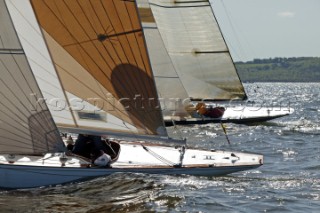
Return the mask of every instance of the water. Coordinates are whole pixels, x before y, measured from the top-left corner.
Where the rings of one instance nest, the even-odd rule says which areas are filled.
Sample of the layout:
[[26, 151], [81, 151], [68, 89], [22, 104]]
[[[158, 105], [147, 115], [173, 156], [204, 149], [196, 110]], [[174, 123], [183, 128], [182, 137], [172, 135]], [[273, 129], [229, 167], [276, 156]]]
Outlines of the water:
[[320, 84], [314, 83], [257, 83], [244, 85], [251, 101], [267, 106], [272, 104], [295, 108], [294, 114], [268, 122], [248, 126], [246, 125], [227, 124], [227, 132], [231, 143], [230, 147], [220, 126], [216, 124], [186, 127], [179, 127], [179, 130], [170, 129], [171, 134], [177, 137], [187, 137], [191, 145], [203, 148], [229, 149], [261, 153], [265, 157], [263, 166], [256, 169], [216, 178], [212, 177], [177, 176], [133, 174], [117, 174], [92, 180], [87, 182], [70, 184], [62, 186], [24, 190], [0, 191], [0, 212], [242, 212], [246, 213], [255, 212], [320, 212], [320, 126], [319, 122], [320, 114]]

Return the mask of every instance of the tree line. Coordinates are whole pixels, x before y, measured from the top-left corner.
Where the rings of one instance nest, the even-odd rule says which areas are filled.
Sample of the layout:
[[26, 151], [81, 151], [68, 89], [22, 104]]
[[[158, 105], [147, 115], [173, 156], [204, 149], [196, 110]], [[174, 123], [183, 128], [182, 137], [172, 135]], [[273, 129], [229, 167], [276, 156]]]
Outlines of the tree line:
[[320, 82], [320, 57], [294, 57], [292, 58], [281, 58], [259, 59], [255, 59], [251, 61], [245, 62], [235, 62], [236, 67], [241, 80], [244, 82]]

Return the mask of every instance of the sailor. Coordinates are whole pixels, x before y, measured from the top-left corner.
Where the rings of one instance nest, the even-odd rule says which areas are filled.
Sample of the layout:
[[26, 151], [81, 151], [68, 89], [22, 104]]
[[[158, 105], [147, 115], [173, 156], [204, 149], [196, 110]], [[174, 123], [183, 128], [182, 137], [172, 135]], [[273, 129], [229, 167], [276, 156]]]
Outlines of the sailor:
[[101, 136], [87, 135], [83, 134], [79, 134], [77, 139], [74, 145], [74, 147], [72, 151], [75, 154], [80, 155], [87, 158], [91, 158], [97, 154], [95, 153], [100, 153], [100, 149], [101, 150], [106, 153], [107, 151], [106, 144], [101, 141]]
[[214, 107], [214, 108], [211, 106], [210, 106], [205, 115], [205, 116], [213, 118], [218, 118], [222, 117], [225, 111], [225, 108], [223, 107]]
[[197, 113], [201, 115], [202, 116], [206, 114], [207, 112], [206, 106], [205, 103], [200, 103], [202, 102], [198, 103], [196, 106], [196, 109]]

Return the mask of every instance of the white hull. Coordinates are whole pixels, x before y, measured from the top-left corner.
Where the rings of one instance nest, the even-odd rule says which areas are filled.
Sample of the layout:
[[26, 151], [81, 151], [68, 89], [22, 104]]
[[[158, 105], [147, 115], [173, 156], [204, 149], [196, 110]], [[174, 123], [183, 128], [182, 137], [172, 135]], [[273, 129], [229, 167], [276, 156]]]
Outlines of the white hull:
[[[207, 176], [218, 176], [259, 167], [263, 164], [263, 156], [255, 154], [250, 154], [233, 152], [215, 151], [207, 151], [191, 149], [186, 149], [181, 167], [173, 166], [180, 163], [180, 150], [172, 147], [156, 146], [145, 146], [150, 151], [146, 151], [139, 143], [121, 143], [121, 151], [118, 160], [112, 164], [112, 168], [108, 168], [86, 167], [91, 163], [74, 156], [70, 156], [63, 167], [60, 161], [61, 153], [49, 154], [45, 156], [20, 156], [0, 155], [0, 188], [27, 188], [63, 184], [70, 182], [79, 181], [96, 177], [108, 175], [119, 172], [127, 172], [156, 174], [181, 174]], [[165, 163], [152, 155], [151, 152], [156, 153], [167, 160]], [[168, 162], [173, 163], [168, 166]]]
[[222, 117], [218, 118], [202, 117], [196, 113], [192, 116], [183, 118], [178, 116], [163, 116], [167, 126], [173, 125], [172, 120], [177, 124], [196, 124], [217, 123], [221, 123], [219, 122], [228, 123], [240, 123], [247, 124], [245, 123], [263, 122], [292, 114], [295, 110], [292, 108], [276, 108], [272, 109], [265, 107], [227, 107]]

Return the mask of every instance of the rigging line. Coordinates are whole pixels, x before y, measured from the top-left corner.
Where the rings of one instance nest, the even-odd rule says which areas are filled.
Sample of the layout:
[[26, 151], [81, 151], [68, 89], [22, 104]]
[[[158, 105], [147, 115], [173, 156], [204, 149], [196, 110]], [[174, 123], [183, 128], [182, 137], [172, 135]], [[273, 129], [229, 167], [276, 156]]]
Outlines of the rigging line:
[[[239, 82], [240, 80], [241, 87], [244, 94], [244, 97], [241, 99], [247, 99], [247, 97], [244, 86], [243, 86], [238, 72], [234, 62], [232, 56], [230, 52], [227, 44], [225, 40], [224, 35], [223, 35], [219, 24], [216, 17], [215, 16], [214, 11], [212, 6], [211, 6], [211, 10], [215, 20], [218, 26], [220, 33], [227, 48], [229, 52], [228, 54], [230, 59], [231, 59], [233, 67], [238, 79]], [[233, 32], [234, 30], [234, 36], [235, 34], [237, 41], [238, 39], [237, 34], [235, 32], [233, 25], [231, 21], [230, 16], [229, 16], [223, 1], [222, 2], [223, 6], [227, 15], [229, 21], [231, 25]], [[242, 46], [240, 42], [238, 40], [238, 42], [240, 45], [240, 51], [242, 48]], [[210, 6], [212, 4], [209, 2]]]
[[174, 118], [173, 120], [171, 116], [171, 120], [173, 124], [174, 128], [179, 134], [180, 138], [183, 140], [185, 140], [185, 138], [183, 138], [181, 130], [179, 129], [175, 123]]
[[[234, 26], [233, 25], [232, 20], [231, 22], [231, 18], [225, 5], [223, 0], [221, 2], [226, 15], [229, 23], [230, 23], [231, 28], [238, 44], [239, 44], [239, 48], [242, 53], [245, 53], [242, 46], [240, 41], [238, 37]], [[236, 51], [236, 53], [240, 59], [241, 58], [243, 57], [240, 57], [237, 53]]]
[[229, 145], [230, 147], [231, 144], [227, 134], [226, 128], [222, 122], [220, 122], [220, 124], [222, 128], [226, 138]]
[[163, 163], [169, 165], [169, 166], [173, 166], [176, 164], [166, 159], [158, 154], [151, 150], [147, 147], [142, 144], [141, 145], [145, 151], [146, 151], [152, 155], [154, 157]]

